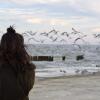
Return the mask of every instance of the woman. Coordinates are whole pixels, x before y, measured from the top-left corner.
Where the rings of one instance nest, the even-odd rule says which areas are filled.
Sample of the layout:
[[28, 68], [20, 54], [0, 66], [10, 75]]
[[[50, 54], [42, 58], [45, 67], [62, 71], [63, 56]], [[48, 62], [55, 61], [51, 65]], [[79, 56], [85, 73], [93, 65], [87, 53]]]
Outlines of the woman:
[[29, 92], [32, 88], [34, 84], [35, 76], [35, 65], [31, 63], [30, 62], [30, 58], [25, 49], [24, 44], [24, 40], [22, 36], [23, 35], [18, 34], [13, 28], [13, 27], [10, 26], [7, 30], [7, 33], [4, 34], [1, 39], [0, 50], [0, 100], [29, 100], [28, 96], [29, 94]]

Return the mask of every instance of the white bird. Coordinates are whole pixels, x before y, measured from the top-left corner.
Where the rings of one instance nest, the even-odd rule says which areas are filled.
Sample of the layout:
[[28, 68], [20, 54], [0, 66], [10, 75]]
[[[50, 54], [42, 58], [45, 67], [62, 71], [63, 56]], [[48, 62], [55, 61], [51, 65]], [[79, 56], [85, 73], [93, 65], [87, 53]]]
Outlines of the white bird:
[[26, 35], [28, 38], [29, 35], [28, 34], [24, 32], [24, 33], [21, 34], [25, 37]]
[[66, 32], [62, 32], [61, 35], [67, 35], [65, 36], [69, 37], [69, 34]]
[[33, 36], [34, 34], [35, 36], [37, 32], [34, 32], [34, 33], [31, 31], [27, 31], [25, 32]]
[[73, 32], [70, 33], [75, 34], [81, 33], [80, 32], [73, 28], [72, 29]]
[[29, 37], [28, 42], [31, 40], [33, 40], [37, 42], [41, 42], [39, 41], [34, 38], [30, 38]]
[[57, 41], [58, 38], [57, 37], [54, 39], [52, 39], [53, 42]]
[[100, 38], [100, 34], [93, 34], [95, 38]]
[[84, 36], [79, 37], [74, 40], [74, 43], [76, 43], [76, 41], [81, 40], [84, 42], [85, 42], [83, 38], [87, 36], [88, 35], [84, 35]]
[[81, 50], [81, 46], [77, 44], [75, 44], [75, 43], [71, 45], [76, 46]]
[[40, 35], [47, 36], [47, 38], [49, 34], [45, 32], [41, 33], [40, 34]]
[[52, 33], [56, 34], [60, 31], [57, 31], [55, 29], [51, 30], [49, 33], [48, 31], [49, 34]]
[[64, 39], [61, 39], [60, 42], [68, 42]]

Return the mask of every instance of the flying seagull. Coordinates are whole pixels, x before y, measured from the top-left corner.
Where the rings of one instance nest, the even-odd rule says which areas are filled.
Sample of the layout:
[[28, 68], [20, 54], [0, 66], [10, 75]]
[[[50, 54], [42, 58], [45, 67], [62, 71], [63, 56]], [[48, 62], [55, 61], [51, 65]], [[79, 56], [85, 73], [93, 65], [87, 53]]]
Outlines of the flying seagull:
[[100, 34], [93, 34], [95, 38], [100, 38]]
[[29, 37], [28, 42], [31, 40], [33, 40], [37, 42], [41, 42], [39, 41], [34, 38], [30, 38]]
[[76, 34], [80, 33], [80, 32], [73, 28], [72, 27], [72, 32], [73, 30], [72, 34]]
[[84, 42], [86, 42], [82, 39], [88, 35], [84, 35], [84, 36], [76, 38], [74, 41], [75, 44], [77, 42], [75, 41], [82, 40]]
[[62, 32], [61, 35], [67, 35], [65, 36], [69, 37], [69, 34], [66, 32]]
[[36, 35], [37, 32], [34, 32], [34, 33], [31, 31], [27, 31], [27, 34], [28, 32], [31, 36]]
[[21, 34], [24, 36], [24, 37], [29, 35], [25, 32]]
[[47, 38], [49, 34], [45, 32], [41, 33], [40, 34], [40, 35], [47, 36]]
[[57, 31], [54, 29], [49, 32], [47, 33], [53, 33], [57, 34], [59, 31]]

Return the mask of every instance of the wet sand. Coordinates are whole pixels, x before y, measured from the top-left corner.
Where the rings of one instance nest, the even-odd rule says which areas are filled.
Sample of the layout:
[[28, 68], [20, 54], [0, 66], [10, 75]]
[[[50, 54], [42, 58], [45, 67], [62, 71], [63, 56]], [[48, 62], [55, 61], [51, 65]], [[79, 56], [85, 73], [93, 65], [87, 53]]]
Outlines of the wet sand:
[[36, 81], [34, 87], [30, 93], [30, 100], [100, 100], [100, 75], [97, 75], [93, 76], [82, 76], [66, 77], [53, 78], [42, 80], [41, 81], [36, 79]]

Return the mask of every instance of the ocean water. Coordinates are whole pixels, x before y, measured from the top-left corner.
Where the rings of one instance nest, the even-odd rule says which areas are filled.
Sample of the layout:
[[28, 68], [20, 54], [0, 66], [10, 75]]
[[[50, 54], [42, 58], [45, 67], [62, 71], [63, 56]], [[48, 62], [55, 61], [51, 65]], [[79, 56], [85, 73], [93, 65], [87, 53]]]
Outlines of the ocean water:
[[[56, 50], [58, 53], [59, 51], [64, 53], [63, 54], [63, 56], [65, 52], [66, 60], [64, 61], [55, 61], [51, 62], [47, 61], [33, 61], [33, 62], [36, 66], [36, 77], [44, 78], [53, 77], [65, 76], [74, 75], [80, 75], [95, 74], [95, 72], [99, 72], [100, 70], [100, 50], [99, 45], [82, 45], [81, 47], [81, 51], [79, 48], [71, 46], [66, 45], [62, 46], [63, 45], [56, 45], [58, 46], [54, 45], [46, 45], [46, 47], [43, 45], [36, 45], [34, 46], [33, 44], [34, 50], [40, 49], [38, 51], [32, 51], [32, 48], [30, 49], [33, 54], [35, 53], [34, 52], [36, 53], [35, 54], [38, 54], [38, 52], [39, 51], [39, 55], [40, 53], [42, 56], [42, 52], [44, 56], [45, 54], [46, 53], [42, 51], [46, 50], [44, 51], [48, 50], [50, 52], [49, 56], [50, 55], [52, 54], [49, 50], [52, 50], [52, 48], [49, 48], [52, 46], [55, 51], [54, 53], [53, 51], [53, 55], [56, 54]], [[80, 54], [84, 55], [84, 59], [82, 60], [77, 61], [76, 58], [77, 54], [78, 55]], [[47, 56], [47, 51], [46, 54]], [[57, 48], [61, 48], [59, 49]], [[56, 49], [58, 49], [57, 51]], [[60, 47], [61, 46], [63, 47]]]

